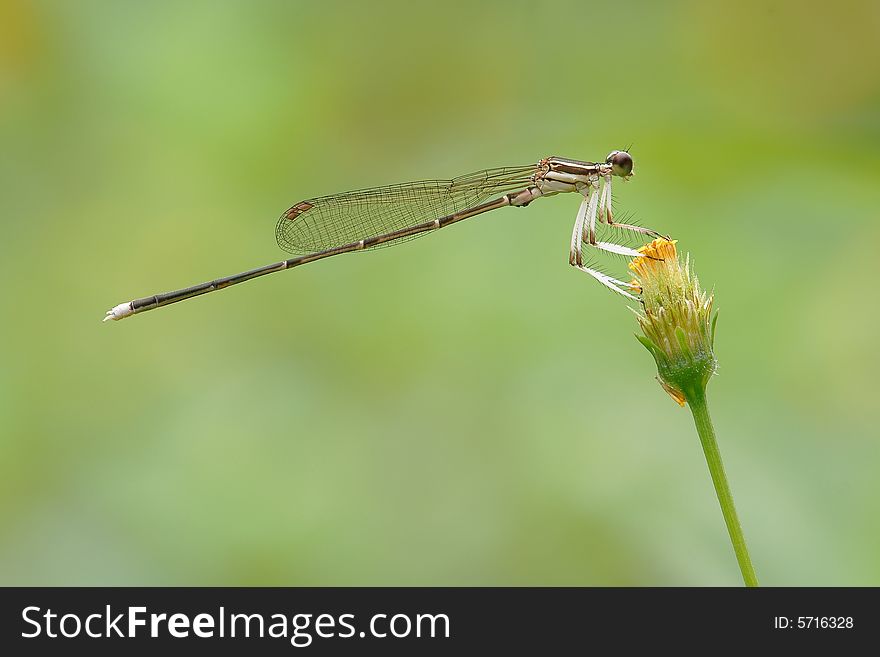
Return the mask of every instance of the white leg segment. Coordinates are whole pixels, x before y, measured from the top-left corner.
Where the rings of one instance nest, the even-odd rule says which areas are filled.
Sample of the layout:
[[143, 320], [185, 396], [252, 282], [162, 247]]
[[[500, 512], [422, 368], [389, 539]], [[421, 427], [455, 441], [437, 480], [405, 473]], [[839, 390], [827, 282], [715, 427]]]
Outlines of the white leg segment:
[[595, 244], [589, 245], [607, 252], [614, 253], [634, 258], [643, 256], [643, 254], [638, 251], [628, 247], [610, 242], [596, 242]]
[[611, 203], [611, 189], [612, 179], [610, 175], [603, 177], [603, 186], [599, 206], [599, 220], [610, 224], [612, 220]]
[[579, 270], [592, 276], [602, 284], [615, 292], [634, 301], [639, 301], [638, 297], [625, 290], [632, 289], [630, 285], [624, 282], [609, 276], [601, 272], [591, 268], [583, 266], [577, 266]]
[[590, 192], [591, 188], [587, 187], [583, 192], [584, 196], [579, 208], [574, 225], [571, 239], [570, 250], [570, 264], [574, 265], [578, 265], [582, 264], [581, 237], [583, 230], [585, 217], [589, 206]]
[[587, 222], [582, 231], [582, 241], [590, 243], [595, 241], [595, 233], [596, 217], [599, 197], [598, 190], [594, 189], [590, 199], [590, 203], [587, 212]]

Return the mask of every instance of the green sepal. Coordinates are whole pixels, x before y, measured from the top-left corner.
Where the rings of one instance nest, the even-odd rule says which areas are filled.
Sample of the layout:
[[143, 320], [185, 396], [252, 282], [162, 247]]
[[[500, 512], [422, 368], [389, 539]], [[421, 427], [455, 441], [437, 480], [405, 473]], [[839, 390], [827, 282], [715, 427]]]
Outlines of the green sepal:
[[715, 337], [716, 327], [718, 316], [718, 310], [716, 310], [714, 314], [711, 322], [710, 337], [710, 347], [714, 349], [714, 345]]
[[674, 331], [676, 339], [682, 352], [683, 357], [688, 360], [692, 360], [694, 358], [687, 339], [687, 335], [684, 329], [680, 326], [676, 326]]
[[663, 350], [647, 337], [639, 334], [634, 334], [637, 339], [652, 355], [658, 367], [665, 367], [668, 363], [668, 359]]

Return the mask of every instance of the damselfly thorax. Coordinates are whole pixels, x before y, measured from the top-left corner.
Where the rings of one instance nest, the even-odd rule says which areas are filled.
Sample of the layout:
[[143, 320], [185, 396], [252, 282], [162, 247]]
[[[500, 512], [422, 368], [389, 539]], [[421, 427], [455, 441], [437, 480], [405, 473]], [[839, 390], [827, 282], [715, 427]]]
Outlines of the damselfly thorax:
[[488, 169], [449, 180], [428, 180], [359, 190], [304, 200], [286, 210], [276, 222], [276, 242], [283, 249], [299, 256], [187, 288], [133, 300], [116, 306], [106, 313], [105, 320], [115, 320], [228, 287], [258, 277], [336, 255], [399, 243], [489, 211], [507, 206], [524, 207], [539, 197], [574, 192], [582, 196], [572, 233], [569, 254], [569, 262], [616, 292], [633, 299], [631, 286], [584, 264], [583, 252], [584, 246], [638, 258], [642, 254], [626, 246], [596, 240], [596, 222], [656, 237], [658, 233], [646, 228], [614, 221], [611, 206], [612, 178], [629, 179], [633, 174], [633, 160], [627, 151], [612, 151], [604, 162], [586, 162], [559, 157], [544, 158], [534, 165]]

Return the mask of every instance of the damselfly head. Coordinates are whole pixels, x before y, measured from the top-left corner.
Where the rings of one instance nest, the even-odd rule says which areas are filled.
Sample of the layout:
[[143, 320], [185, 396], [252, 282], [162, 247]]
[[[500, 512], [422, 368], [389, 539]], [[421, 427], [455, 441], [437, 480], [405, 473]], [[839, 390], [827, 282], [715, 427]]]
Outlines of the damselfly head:
[[632, 158], [628, 152], [623, 150], [615, 150], [610, 153], [606, 159], [606, 163], [612, 165], [612, 174], [627, 179], [633, 175], [633, 162]]

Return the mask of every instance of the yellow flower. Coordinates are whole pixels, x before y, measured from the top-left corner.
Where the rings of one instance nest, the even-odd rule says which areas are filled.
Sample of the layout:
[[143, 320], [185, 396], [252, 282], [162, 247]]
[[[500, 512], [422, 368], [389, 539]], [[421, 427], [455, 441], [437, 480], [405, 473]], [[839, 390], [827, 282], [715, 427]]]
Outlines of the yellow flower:
[[677, 263], [677, 253], [676, 246], [677, 240], [667, 240], [664, 238], [659, 238], [639, 248], [638, 251], [644, 255], [644, 257], [636, 258], [630, 262], [629, 267], [637, 276], [656, 275], [656, 271], [662, 266], [670, 267], [673, 262]]
[[679, 404], [684, 405], [693, 390], [698, 387], [703, 390], [718, 365], [713, 350], [715, 322], [712, 312], [714, 296], [702, 290], [687, 257], [684, 264], [679, 261], [675, 241], [660, 238], [638, 249], [643, 255], [630, 261], [629, 268], [634, 273], [633, 288], [641, 290], [642, 311], [635, 311], [644, 336], [636, 336], [656, 359], [660, 384]]

